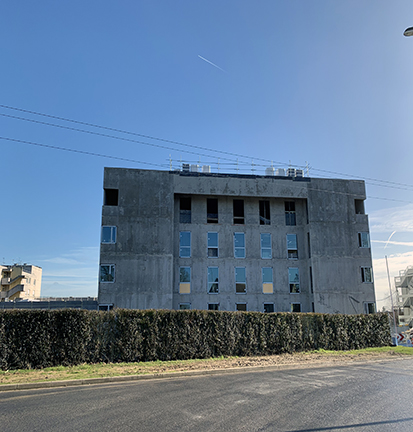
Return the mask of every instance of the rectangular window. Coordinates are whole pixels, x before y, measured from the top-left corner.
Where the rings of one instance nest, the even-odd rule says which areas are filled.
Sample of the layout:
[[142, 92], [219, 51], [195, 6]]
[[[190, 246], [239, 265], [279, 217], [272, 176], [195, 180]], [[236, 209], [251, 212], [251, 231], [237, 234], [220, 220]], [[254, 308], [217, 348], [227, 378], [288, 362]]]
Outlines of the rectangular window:
[[190, 294], [191, 290], [191, 268], [189, 267], [180, 267], [180, 274], [179, 293], [182, 294]]
[[236, 311], [245, 311], [246, 313], [247, 309], [247, 303], [236, 303]]
[[376, 312], [375, 309], [375, 303], [373, 302], [364, 302], [364, 312], [367, 314], [374, 314]]
[[179, 310], [190, 310], [191, 308], [191, 304], [189, 303], [180, 303], [179, 306]]
[[207, 235], [207, 243], [208, 247], [207, 256], [212, 258], [214, 257], [218, 257], [218, 233], [216, 232], [208, 232]]
[[355, 213], [358, 214], [365, 214], [364, 204], [364, 200], [356, 199], [355, 200]]
[[271, 268], [265, 267], [267, 268], [262, 268], [262, 290], [264, 294], [273, 294], [273, 269]]
[[218, 199], [216, 199], [210, 198], [212, 199], [207, 199], [207, 223], [218, 223]]
[[264, 303], [264, 313], [274, 313], [275, 310], [274, 303]]
[[289, 226], [294, 226], [296, 225], [296, 221], [295, 202], [293, 201], [286, 201], [285, 204], [285, 215], [286, 225]]
[[299, 269], [297, 268], [290, 268], [288, 269], [289, 281], [290, 293], [300, 293], [299, 274]]
[[244, 294], [247, 292], [246, 289], [246, 268], [244, 267], [237, 267], [236, 266], [235, 271], [236, 292], [237, 293]]
[[233, 223], [236, 224], [244, 224], [244, 200], [237, 199], [233, 199]]
[[234, 257], [237, 258], [245, 258], [246, 254], [245, 247], [245, 233], [234, 233]]
[[372, 283], [373, 281], [373, 277], [372, 268], [370, 267], [361, 267], [361, 274], [362, 282], [365, 283]]
[[367, 232], [360, 232], [358, 233], [358, 237], [359, 247], [362, 248], [370, 248], [370, 242], [369, 233]]
[[272, 257], [272, 253], [271, 234], [269, 233], [261, 233], [260, 237], [261, 245], [261, 258], [264, 259], [271, 259]]
[[219, 310], [219, 303], [208, 303], [208, 310], [212, 310], [217, 311]]
[[270, 225], [270, 202], [267, 200], [262, 200], [264, 201], [259, 201], [259, 209], [260, 221], [260, 225]]
[[302, 312], [301, 311], [301, 304], [299, 303], [291, 303], [291, 312], [296, 313]]
[[108, 265], [105, 264], [100, 266], [100, 282], [114, 282], [115, 278], [115, 265], [112, 264]]
[[315, 306], [313, 301], [312, 303], [312, 311], [314, 314], [315, 310]]
[[191, 198], [189, 197], [181, 197], [180, 200], [180, 223], [191, 223]]
[[207, 280], [208, 286], [208, 293], [211, 294], [215, 294], [219, 293], [219, 271], [218, 267], [208, 267], [208, 282]]
[[116, 226], [102, 226], [101, 233], [101, 243], [106, 244], [115, 244], [116, 242]]
[[112, 189], [104, 188], [104, 205], [111, 206], [118, 206], [118, 189]]
[[99, 304], [98, 306], [98, 310], [101, 311], [109, 311], [113, 310], [113, 304]]
[[287, 234], [287, 253], [288, 259], [298, 259], [297, 239], [297, 235], [295, 234]]
[[189, 258], [191, 255], [191, 232], [187, 231], [183, 231], [181, 232], [180, 233], [180, 243], [179, 256], [183, 258]]

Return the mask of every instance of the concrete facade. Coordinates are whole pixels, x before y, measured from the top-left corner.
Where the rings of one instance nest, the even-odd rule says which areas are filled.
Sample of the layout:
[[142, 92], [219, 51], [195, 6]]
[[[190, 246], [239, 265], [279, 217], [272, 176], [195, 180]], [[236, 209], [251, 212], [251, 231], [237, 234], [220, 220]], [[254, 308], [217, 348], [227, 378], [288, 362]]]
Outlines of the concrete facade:
[[297, 177], [218, 174], [176, 171], [155, 171], [134, 169], [104, 168], [104, 204], [102, 208], [102, 237], [100, 254], [99, 303], [125, 308], [200, 309], [315, 312], [326, 313], [367, 313], [375, 310], [375, 300], [369, 234], [368, 217], [364, 212], [365, 186], [363, 181]]
[[1, 280], [0, 297], [0, 301], [17, 300], [31, 300], [39, 298], [41, 293], [41, 288], [42, 268], [37, 266], [24, 264], [23, 265], [16, 264], [12, 265], [0, 266]]

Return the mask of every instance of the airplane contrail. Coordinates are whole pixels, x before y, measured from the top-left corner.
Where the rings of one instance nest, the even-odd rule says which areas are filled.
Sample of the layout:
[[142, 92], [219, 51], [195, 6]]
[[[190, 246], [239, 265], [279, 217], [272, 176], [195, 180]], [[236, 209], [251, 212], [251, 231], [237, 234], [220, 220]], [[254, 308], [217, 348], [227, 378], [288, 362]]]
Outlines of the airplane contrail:
[[387, 245], [388, 245], [391, 238], [396, 232], [397, 231], [393, 231], [387, 240], [387, 241], [385, 245], [384, 249], [386, 249]]
[[203, 57], [199, 55], [198, 56], [198, 57], [208, 63], [217, 68], [225, 73], [227, 73], [227, 72], [217, 65]]

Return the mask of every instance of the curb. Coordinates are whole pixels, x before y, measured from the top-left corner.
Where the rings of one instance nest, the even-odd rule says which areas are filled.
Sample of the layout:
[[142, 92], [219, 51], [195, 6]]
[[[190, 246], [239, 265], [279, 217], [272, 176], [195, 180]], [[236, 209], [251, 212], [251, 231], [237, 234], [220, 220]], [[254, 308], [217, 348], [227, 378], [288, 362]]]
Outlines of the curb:
[[210, 375], [232, 374], [250, 372], [261, 372], [291, 369], [302, 369], [322, 367], [341, 366], [351, 364], [364, 364], [398, 360], [404, 359], [401, 357], [399, 358], [384, 358], [380, 359], [353, 361], [339, 361], [315, 363], [308, 364], [304, 363], [296, 363], [268, 366], [250, 366], [234, 368], [214, 369], [174, 372], [156, 373], [141, 375], [133, 375], [69, 380], [57, 381], [45, 381], [33, 383], [26, 383], [8, 384], [0, 385], [0, 392], [23, 390], [42, 389], [88, 385], [137, 381], [157, 379], [167, 379], [183, 377], [190, 377]]

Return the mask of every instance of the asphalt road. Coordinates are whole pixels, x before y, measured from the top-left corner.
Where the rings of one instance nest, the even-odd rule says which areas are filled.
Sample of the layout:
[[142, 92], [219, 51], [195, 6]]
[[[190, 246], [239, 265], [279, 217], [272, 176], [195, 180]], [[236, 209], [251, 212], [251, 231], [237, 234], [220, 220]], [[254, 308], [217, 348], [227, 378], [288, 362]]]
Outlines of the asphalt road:
[[154, 380], [65, 388], [6, 392], [0, 393], [0, 428], [1, 432], [48, 431], [157, 431], [293, 431], [297, 432], [328, 431], [406, 431], [413, 432], [413, 360], [400, 360], [303, 369], [280, 370]]

